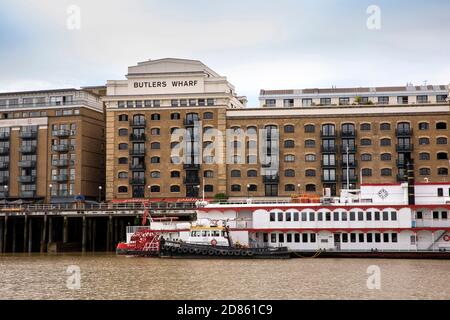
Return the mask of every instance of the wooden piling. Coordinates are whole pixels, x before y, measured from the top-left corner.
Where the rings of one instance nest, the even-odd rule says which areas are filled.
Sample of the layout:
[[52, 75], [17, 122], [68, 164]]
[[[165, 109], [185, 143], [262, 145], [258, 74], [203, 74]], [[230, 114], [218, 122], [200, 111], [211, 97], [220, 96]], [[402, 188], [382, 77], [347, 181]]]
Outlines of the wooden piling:
[[87, 227], [86, 217], [87, 216], [83, 215], [82, 220], [82, 253], [85, 253], [86, 251], [87, 229], [86, 231]]
[[41, 229], [42, 233], [41, 234], [41, 244], [40, 253], [42, 253], [46, 252], [46, 243], [47, 225], [47, 216], [45, 213], [44, 217], [43, 222]]
[[92, 227], [92, 252], [95, 252], [96, 248], [96, 218], [93, 218]]
[[4, 224], [4, 219], [1, 219], [0, 222], [0, 253], [1, 253], [5, 252], [2, 250], [4, 249], [3, 246], [3, 240]]
[[31, 253], [33, 248], [32, 243], [33, 238], [32, 235], [33, 227], [32, 223], [32, 219], [30, 217], [29, 221], [28, 234], [28, 252]]
[[16, 218], [11, 221], [13, 221], [12, 238], [12, 253], [15, 253], [16, 251], [16, 228], [17, 218]]
[[67, 243], [68, 241], [68, 217], [66, 216], [64, 216], [63, 225], [63, 243]]
[[28, 238], [27, 240], [28, 234], [28, 215], [25, 215], [24, 226], [23, 243], [23, 252], [25, 253], [27, 252]]

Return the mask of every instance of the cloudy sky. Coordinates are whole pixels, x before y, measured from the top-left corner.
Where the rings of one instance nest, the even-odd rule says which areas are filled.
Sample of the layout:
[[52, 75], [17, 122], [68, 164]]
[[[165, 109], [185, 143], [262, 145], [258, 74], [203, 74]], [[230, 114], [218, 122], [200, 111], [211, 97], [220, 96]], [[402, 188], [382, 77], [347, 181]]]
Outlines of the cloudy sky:
[[[94, 85], [104, 85], [107, 80], [123, 79], [128, 66], [144, 60], [168, 57], [198, 59], [229, 79], [236, 87], [238, 93], [249, 97], [249, 106], [256, 106], [260, 89], [279, 89], [307, 87], [401, 85], [411, 82], [415, 84], [450, 84], [450, 1], [444, 0], [411, 1], [343, 0], [279, 0], [275, 1], [231, 0], [169, 0], [163, 1], [141, 0], [85, 0], [0, 0], [0, 91], [26, 90]], [[71, 17], [67, 10], [72, 5], [79, 6], [81, 19], [80, 30], [67, 28]], [[372, 29], [377, 26], [367, 8], [374, 4], [380, 8], [380, 28]]]

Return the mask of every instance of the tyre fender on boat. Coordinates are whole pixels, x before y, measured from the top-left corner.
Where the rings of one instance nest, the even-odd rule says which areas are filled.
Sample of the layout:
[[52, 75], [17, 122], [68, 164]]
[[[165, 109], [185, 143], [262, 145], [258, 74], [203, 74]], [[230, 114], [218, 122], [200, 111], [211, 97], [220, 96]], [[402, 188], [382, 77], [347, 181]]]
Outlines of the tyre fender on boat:
[[445, 235], [443, 238], [444, 241], [449, 242], [450, 240], [450, 235]]
[[212, 239], [211, 242], [211, 244], [214, 248], [217, 244], [217, 240], [216, 239]]

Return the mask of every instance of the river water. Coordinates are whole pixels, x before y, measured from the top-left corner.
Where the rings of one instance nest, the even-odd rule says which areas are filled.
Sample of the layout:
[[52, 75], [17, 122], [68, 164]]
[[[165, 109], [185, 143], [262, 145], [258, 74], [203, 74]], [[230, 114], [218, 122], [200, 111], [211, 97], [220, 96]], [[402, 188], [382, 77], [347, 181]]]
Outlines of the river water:
[[269, 260], [189, 260], [138, 258], [130, 258], [106, 254], [84, 255], [0, 255], [0, 299], [150, 299], [163, 300], [185, 299], [189, 300], [206, 299], [450, 299], [450, 261], [418, 260], [313, 259]]

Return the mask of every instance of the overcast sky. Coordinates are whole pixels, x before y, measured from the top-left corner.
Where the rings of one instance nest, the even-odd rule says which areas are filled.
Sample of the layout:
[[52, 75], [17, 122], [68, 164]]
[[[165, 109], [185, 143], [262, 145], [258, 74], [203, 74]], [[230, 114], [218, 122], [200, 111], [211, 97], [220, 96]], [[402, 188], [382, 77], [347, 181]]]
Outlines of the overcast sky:
[[[204, 0], [177, 1], [71, 0], [0, 0], [0, 91], [22, 90], [103, 85], [109, 80], [124, 79], [128, 66], [144, 60], [168, 57], [196, 59], [200, 60], [234, 84], [239, 94], [249, 96], [249, 106], [256, 106], [260, 89], [278, 89], [314, 87], [347, 86], [402, 85], [407, 83], [450, 84], [450, 0], [409, 1], [321, 0], [302, 1]], [[81, 9], [81, 29], [71, 30], [67, 27], [68, 17], [67, 8], [74, 4]], [[371, 5], [379, 6], [381, 14], [381, 29], [370, 29], [366, 26], [369, 15], [366, 9]]]

